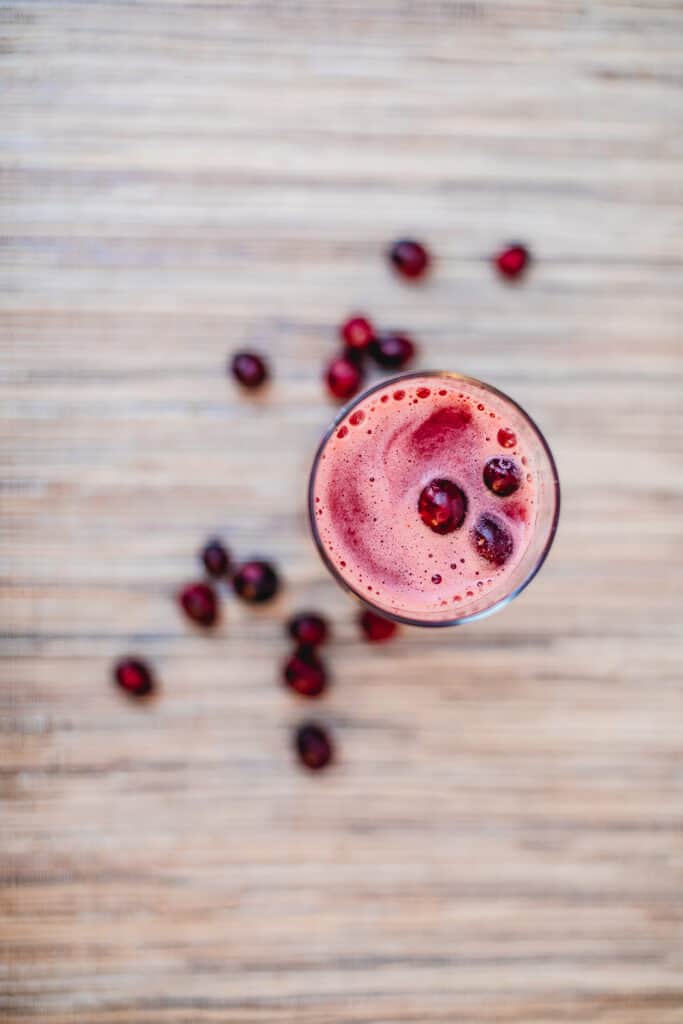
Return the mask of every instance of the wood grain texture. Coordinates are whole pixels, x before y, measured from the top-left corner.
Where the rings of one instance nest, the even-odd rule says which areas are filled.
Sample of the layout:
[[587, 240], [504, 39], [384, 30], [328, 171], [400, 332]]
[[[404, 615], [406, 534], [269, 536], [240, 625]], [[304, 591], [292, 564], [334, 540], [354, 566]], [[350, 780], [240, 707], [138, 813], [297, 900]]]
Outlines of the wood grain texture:
[[[683, 1020], [682, 535], [683, 10], [671, 2], [384, 0], [89, 3], [0, 3], [2, 442], [2, 832], [0, 1017], [39, 1024], [457, 1024], [679, 1024]], [[302, 496], [313, 447], [332, 413], [319, 382], [339, 318], [356, 307], [417, 334], [422, 366], [460, 369], [506, 388], [540, 421], [556, 451], [564, 487], [564, 515], [553, 556], [531, 589], [500, 616], [456, 631], [405, 631], [396, 645], [372, 651], [357, 640], [353, 606], [326, 575], [307, 536]], [[314, 711], [335, 730], [340, 763], [322, 778], [306, 777], [291, 761], [290, 728], [311, 710], [278, 686], [285, 614], [315, 604], [334, 617], [333, 692]], [[197, 545], [218, 530], [240, 554], [267, 553], [281, 564], [288, 586], [275, 606], [253, 613], [229, 601], [222, 626], [208, 639], [185, 627], [171, 598], [176, 585], [195, 574]], [[112, 659], [132, 649], [150, 658], [164, 681], [161, 699], [143, 709], [122, 701], [108, 681]], [[426, 239], [439, 261], [425, 287], [401, 287], [380, 257], [387, 240], [406, 232]], [[245, 343], [268, 353], [275, 381], [262, 401], [243, 400], [223, 374], [227, 353]], [[537, 262], [522, 288], [502, 287], [487, 260], [500, 241], [518, 236], [531, 243]]]

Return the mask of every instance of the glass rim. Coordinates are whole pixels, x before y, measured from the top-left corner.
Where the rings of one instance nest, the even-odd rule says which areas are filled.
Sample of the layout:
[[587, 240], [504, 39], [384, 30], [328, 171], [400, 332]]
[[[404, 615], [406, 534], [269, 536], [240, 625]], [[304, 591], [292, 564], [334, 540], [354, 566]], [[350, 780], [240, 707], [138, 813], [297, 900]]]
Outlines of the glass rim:
[[[561, 496], [558, 471], [554, 457], [543, 433], [534, 420], [523, 407], [505, 392], [477, 378], [451, 371], [428, 370], [411, 372], [387, 378], [371, 386], [345, 404], [337, 413], [324, 433], [315, 453], [309, 476], [308, 491], [308, 507], [309, 523], [315, 545], [327, 569], [340, 586], [355, 597], [368, 609], [384, 618], [403, 624], [423, 628], [442, 628], [460, 625], [480, 620], [502, 609], [518, 596], [533, 580], [546, 560], [556, 535], [560, 514]], [[327, 552], [320, 537], [315, 517], [314, 484], [321, 456], [330, 438], [342, 420], [349, 414], [351, 410], [375, 392], [398, 383], [421, 378], [446, 378], [471, 384], [497, 396], [514, 407], [529, 425], [538, 439], [549, 463], [552, 473], [552, 495], [554, 503], [553, 514], [548, 535], [542, 549], [530, 570], [516, 587], [488, 607], [480, 611], [447, 619], [431, 621], [416, 618], [380, 608], [352, 586], [341, 574]]]

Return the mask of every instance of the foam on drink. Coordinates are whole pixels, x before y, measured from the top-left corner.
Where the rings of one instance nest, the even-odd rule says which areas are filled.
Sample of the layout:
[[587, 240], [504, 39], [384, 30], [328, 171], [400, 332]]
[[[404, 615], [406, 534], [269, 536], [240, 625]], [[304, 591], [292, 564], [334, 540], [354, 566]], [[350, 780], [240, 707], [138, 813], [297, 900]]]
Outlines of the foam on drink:
[[[314, 527], [326, 558], [349, 587], [379, 609], [420, 622], [466, 616], [499, 599], [504, 578], [513, 574], [526, 550], [535, 525], [537, 487], [530, 445], [526, 445], [523, 415], [507, 398], [466, 379], [442, 375], [411, 377], [392, 382], [362, 398], [336, 426], [323, 446], [311, 481]], [[456, 501], [458, 527], [442, 532], [421, 513], [420, 500], [423, 493], [428, 499]], [[512, 494], [507, 485], [497, 494], [485, 482], [485, 468], [490, 459], [512, 460], [520, 482]], [[447, 482], [446, 497], [430, 484]], [[458, 489], [466, 499], [464, 518], [458, 496]]]

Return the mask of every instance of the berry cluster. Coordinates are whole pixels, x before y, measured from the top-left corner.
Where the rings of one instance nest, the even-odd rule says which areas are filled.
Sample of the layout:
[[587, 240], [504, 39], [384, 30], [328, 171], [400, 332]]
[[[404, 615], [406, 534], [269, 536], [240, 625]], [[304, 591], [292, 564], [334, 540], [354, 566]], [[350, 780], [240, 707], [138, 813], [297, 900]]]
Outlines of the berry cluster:
[[354, 396], [363, 384], [365, 356], [369, 356], [381, 369], [394, 371], [405, 368], [415, 355], [416, 349], [415, 343], [407, 334], [395, 331], [381, 332], [376, 331], [371, 321], [365, 316], [356, 314], [344, 322], [339, 329], [339, 335], [344, 347], [341, 353], [335, 357], [327, 367], [325, 377], [328, 390], [334, 398], [344, 401]]
[[204, 628], [211, 628], [217, 622], [219, 610], [218, 593], [215, 582], [221, 580], [230, 581], [235, 594], [244, 601], [250, 603], [263, 603], [274, 597], [279, 587], [279, 579], [276, 571], [270, 563], [260, 560], [252, 560], [243, 563], [233, 570], [230, 555], [220, 540], [215, 538], [207, 543], [200, 553], [200, 559], [210, 580], [191, 582], [182, 587], [178, 594], [178, 602], [184, 613], [193, 623]]
[[[234, 567], [231, 558], [220, 538], [208, 541], [199, 555], [207, 578], [184, 585], [176, 597], [186, 617], [205, 630], [215, 626], [219, 616], [219, 583], [231, 583], [234, 593], [245, 602], [255, 604], [270, 601], [278, 591], [280, 583], [276, 569], [267, 561], [251, 560]], [[367, 317], [357, 313], [345, 321], [339, 329], [343, 349], [328, 366], [325, 375], [328, 390], [336, 399], [347, 400], [354, 396], [363, 382], [366, 356], [384, 371], [403, 370], [415, 355], [416, 347], [411, 337], [399, 331], [378, 331]], [[287, 629], [296, 646], [283, 668], [284, 684], [303, 698], [321, 697], [327, 687], [328, 675], [319, 650], [329, 637], [329, 625], [320, 614], [302, 611], [289, 621]], [[449, 532], [463, 520], [466, 498], [448, 481], [438, 480], [426, 487], [420, 498], [420, 516], [436, 532]], [[293, 745], [301, 764], [312, 770], [322, 769], [332, 761], [334, 747], [326, 728], [311, 720], [297, 727]], [[151, 667], [139, 657], [128, 656], [115, 663], [113, 679], [122, 691], [139, 701], [153, 696], [159, 685]], [[416, 282], [428, 274], [432, 261], [428, 250], [419, 242], [405, 237], [391, 244], [386, 255], [394, 271], [407, 281]], [[477, 523], [474, 536], [479, 552], [494, 564], [503, 564], [510, 552], [510, 537], [494, 518], [483, 515]], [[232, 375], [243, 389], [258, 390], [271, 376], [263, 355], [247, 351], [237, 351], [228, 362]], [[513, 493], [520, 484], [520, 470], [510, 458], [499, 457], [489, 460], [483, 473], [486, 486], [501, 498]], [[498, 252], [492, 260], [499, 274], [509, 280], [520, 278], [530, 263], [530, 252], [524, 245], [515, 242]], [[396, 634], [397, 624], [368, 609], [359, 614], [358, 622], [365, 640], [374, 643], [387, 641]], [[500, 430], [497, 438], [503, 448], [514, 447], [516, 440], [513, 432]]]

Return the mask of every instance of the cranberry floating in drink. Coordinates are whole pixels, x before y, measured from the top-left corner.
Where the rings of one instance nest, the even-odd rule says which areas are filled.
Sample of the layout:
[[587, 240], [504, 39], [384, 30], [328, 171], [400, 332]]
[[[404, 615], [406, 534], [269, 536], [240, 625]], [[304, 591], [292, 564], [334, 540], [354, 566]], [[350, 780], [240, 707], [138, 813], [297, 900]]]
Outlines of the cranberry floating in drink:
[[559, 485], [553, 457], [541, 433], [525, 412], [501, 391], [476, 380], [447, 372], [404, 375], [372, 388], [341, 412], [320, 445], [312, 470], [309, 489], [309, 511], [314, 538], [325, 563], [339, 582], [363, 601], [374, 613], [389, 619], [424, 626], [452, 625], [475, 619], [502, 607], [528, 584], [542, 564], [552, 544], [559, 511]]

